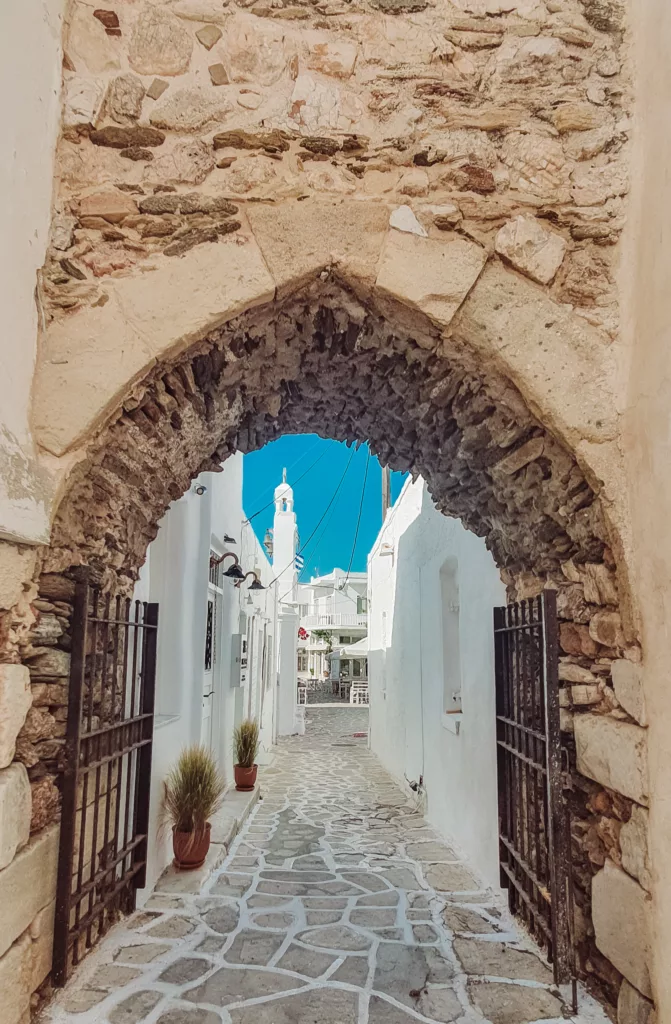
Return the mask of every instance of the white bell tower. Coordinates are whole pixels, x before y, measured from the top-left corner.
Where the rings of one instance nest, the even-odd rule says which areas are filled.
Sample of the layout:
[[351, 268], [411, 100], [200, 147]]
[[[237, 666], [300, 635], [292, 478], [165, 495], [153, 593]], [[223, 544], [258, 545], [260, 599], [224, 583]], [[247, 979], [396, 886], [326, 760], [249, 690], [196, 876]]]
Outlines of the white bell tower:
[[293, 491], [286, 480], [286, 469], [284, 469], [282, 483], [277, 486], [274, 493], [275, 509], [273, 531], [273, 570], [277, 583], [279, 648], [278, 653], [278, 709], [277, 722], [279, 735], [293, 735], [297, 730], [297, 653], [299, 618], [297, 604], [297, 579], [296, 560], [298, 537]]
[[277, 586], [278, 600], [281, 605], [295, 603], [297, 595], [297, 581], [296, 560], [298, 537], [296, 515], [294, 511], [294, 498], [292, 489], [286, 480], [286, 469], [283, 469], [282, 483], [277, 486], [274, 493], [275, 509], [273, 532], [273, 571], [278, 582]]

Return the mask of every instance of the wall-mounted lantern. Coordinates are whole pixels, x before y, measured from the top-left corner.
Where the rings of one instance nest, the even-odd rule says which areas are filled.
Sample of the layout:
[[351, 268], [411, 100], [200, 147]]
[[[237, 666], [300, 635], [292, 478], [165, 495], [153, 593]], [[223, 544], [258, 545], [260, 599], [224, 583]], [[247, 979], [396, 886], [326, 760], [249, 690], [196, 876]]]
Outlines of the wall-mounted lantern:
[[238, 556], [232, 552], [226, 552], [218, 557], [210, 556], [210, 566], [213, 567], [222, 563], [227, 558], [231, 558], [234, 560], [232, 565], [228, 569], [223, 572], [223, 576], [239, 581], [243, 580], [245, 577], [240, 566]]
[[244, 582], [250, 575], [254, 578], [248, 589], [251, 590], [266, 590], [265, 586], [261, 583], [257, 574], [253, 571], [249, 571], [236, 582], [235, 587], [240, 588]]

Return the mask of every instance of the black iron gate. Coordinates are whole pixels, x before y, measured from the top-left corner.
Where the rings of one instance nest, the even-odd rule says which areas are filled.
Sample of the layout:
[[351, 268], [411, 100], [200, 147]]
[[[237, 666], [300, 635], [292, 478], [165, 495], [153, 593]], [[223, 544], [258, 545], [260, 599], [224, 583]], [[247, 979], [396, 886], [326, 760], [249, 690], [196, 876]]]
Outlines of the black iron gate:
[[134, 908], [136, 889], [145, 885], [154, 706], [158, 605], [105, 595], [87, 582], [77, 583], [72, 622], [72, 646], [56, 908], [52, 977], [55, 984], [63, 986], [72, 968], [99, 939], [120, 913]]
[[533, 937], [544, 948], [553, 967], [555, 984], [574, 981], [574, 958], [571, 938], [572, 916], [571, 854], [568, 807], [564, 798], [559, 716], [558, 641], [555, 591], [544, 591], [539, 597], [494, 609], [496, 704], [499, 815], [499, 853], [502, 886], [508, 889], [510, 911], [521, 919]]

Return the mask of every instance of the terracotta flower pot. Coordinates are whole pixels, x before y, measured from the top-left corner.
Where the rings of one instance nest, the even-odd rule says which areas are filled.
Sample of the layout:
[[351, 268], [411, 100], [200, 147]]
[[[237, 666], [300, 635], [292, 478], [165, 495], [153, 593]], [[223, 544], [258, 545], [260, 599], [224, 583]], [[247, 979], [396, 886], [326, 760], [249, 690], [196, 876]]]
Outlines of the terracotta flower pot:
[[234, 767], [234, 777], [237, 791], [249, 791], [253, 790], [256, 783], [258, 767], [256, 764], [251, 767], [246, 767], [236, 764]]
[[173, 826], [173, 839], [174, 865], [180, 870], [193, 870], [201, 867], [205, 861], [210, 845], [210, 835], [211, 827], [209, 821], [205, 826], [204, 831], [198, 833], [177, 831]]

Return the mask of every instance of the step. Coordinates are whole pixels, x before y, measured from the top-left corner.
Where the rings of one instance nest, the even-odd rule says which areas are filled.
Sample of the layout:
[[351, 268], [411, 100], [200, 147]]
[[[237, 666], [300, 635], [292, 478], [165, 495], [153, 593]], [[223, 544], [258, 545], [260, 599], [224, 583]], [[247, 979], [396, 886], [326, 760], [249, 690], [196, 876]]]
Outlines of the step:
[[228, 790], [224, 796], [221, 808], [213, 817], [211, 823], [211, 844], [205, 862], [200, 869], [189, 871], [180, 871], [172, 864], [161, 874], [154, 891], [158, 893], [198, 893], [214, 871], [222, 864], [232, 843], [260, 797], [260, 790], [258, 785], [250, 792], [240, 792], [234, 789]]

